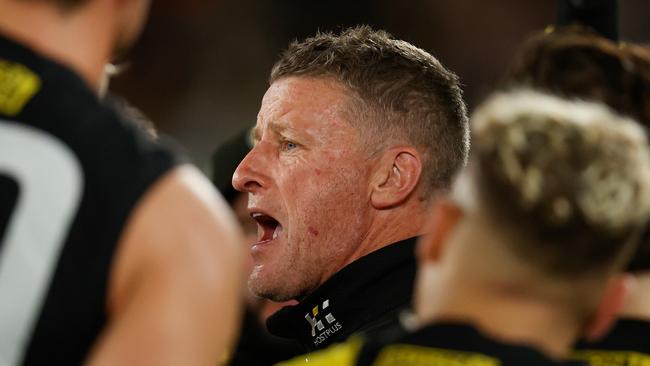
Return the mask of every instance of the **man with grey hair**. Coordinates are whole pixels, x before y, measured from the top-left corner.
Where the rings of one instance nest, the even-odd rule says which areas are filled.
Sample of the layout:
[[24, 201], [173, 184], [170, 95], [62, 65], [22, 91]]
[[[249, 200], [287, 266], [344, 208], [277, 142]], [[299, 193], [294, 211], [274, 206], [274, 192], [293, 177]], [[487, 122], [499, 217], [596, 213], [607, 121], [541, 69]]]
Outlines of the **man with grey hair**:
[[301, 42], [292, 43], [272, 69], [269, 88], [263, 99], [254, 133], [255, 146], [240, 164], [233, 177], [234, 188], [248, 193], [248, 210], [258, 224], [259, 238], [251, 249], [255, 264], [248, 284], [258, 295], [278, 301], [296, 299], [300, 304], [283, 308], [266, 322], [270, 331], [277, 335], [299, 340], [309, 350], [344, 340], [351, 332], [379, 328], [393, 323], [397, 312], [410, 303], [415, 272], [414, 244], [416, 236], [422, 234], [427, 208], [434, 193], [448, 188], [452, 177], [465, 163], [469, 145], [466, 110], [456, 76], [428, 53], [406, 42], [394, 39], [387, 33], [362, 26], [346, 30], [339, 35], [320, 33]]
[[451, 194], [436, 200], [428, 224], [429, 232], [418, 246], [418, 271], [413, 318], [408, 323], [412, 333], [376, 336], [364, 342], [357, 338], [335, 348], [291, 361], [286, 366], [306, 364], [313, 366], [336, 365], [340, 366], [361, 365], [390, 366], [421, 365], [549, 366], [562, 364], [569, 357], [574, 342], [581, 336], [596, 337], [605, 333], [614, 321], [624, 296], [627, 277], [622, 274], [626, 263], [636, 246], [650, 214], [650, 151], [643, 130], [631, 120], [618, 116], [600, 104], [568, 101], [531, 91], [517, 91], [495, 95], [479, 108], [472, 119], [473, 150], [469, 166], [455, 182]]

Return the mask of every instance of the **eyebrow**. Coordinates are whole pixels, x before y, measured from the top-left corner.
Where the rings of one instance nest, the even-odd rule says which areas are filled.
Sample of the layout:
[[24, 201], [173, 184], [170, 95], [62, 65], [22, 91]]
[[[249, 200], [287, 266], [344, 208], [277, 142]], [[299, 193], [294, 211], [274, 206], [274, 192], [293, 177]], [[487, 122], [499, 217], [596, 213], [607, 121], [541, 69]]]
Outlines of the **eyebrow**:
[[[269, 121], [268, 126], [269, 129], [277, 134], [281, 135], [285, 132], [287, 131], [291, 132], [296, 130], [292, 128], [292, 127], [280, 124], [276, 122], [270, 122]], [[254, 142], [258, 142], [261, 138], [261, 134], [260, 129], [256, 125], [251, 131], [252, 139]]]

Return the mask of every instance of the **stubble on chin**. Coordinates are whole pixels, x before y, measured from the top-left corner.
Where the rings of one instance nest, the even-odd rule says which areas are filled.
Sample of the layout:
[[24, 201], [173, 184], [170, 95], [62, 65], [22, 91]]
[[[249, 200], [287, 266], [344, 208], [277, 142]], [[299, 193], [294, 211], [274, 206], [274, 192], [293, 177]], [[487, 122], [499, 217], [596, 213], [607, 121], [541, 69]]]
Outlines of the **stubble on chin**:
[[255, 266], [248, 280], [248, 287], [256, 296], [276, 302], [283, 302], [296, 299], [300, 297], [300, 291], [293, 289], [290, 283], [290, 278], [277, 278], [281, 275], [270, 276], [274, 278], [268, 278], [268, 274], [263, 273], [263, 270], [256, 266]]

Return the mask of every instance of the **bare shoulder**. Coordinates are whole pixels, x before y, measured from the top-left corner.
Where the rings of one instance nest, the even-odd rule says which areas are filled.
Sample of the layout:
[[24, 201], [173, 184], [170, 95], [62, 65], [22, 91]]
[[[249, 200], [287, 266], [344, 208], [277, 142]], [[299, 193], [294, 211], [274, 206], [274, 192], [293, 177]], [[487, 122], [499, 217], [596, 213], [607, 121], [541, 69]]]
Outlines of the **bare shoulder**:
[[233, 264], [239, 263], [242, 253], [240, 229], [229, 207], [204, 176], [194, 167], [187, 165], [176, 168], [160, 179], [145, 195], [135, 208], [128, 222], [120, 242], [113, 269], [111, 285], [111, 302], [118, 300], [126, 290], [126, 285], [130, 283], [147, 268], [174, 270], [179, 275], [185, 274], [192, 277], [194, 281], [204, 281], [211, 283]]
[[234, 340], [239, 319], [242, 261], [241, 234], [230, 209], [207, 181], [195, 168], [184, 166], [175, 169], [160, 179], [140, 201], [129, 218], [114, 258], [108, 291], [108, 324], [95, 346], [88, 363], [93, 366], [122, 364], [191, 365], [212, 365], [226, 354]]

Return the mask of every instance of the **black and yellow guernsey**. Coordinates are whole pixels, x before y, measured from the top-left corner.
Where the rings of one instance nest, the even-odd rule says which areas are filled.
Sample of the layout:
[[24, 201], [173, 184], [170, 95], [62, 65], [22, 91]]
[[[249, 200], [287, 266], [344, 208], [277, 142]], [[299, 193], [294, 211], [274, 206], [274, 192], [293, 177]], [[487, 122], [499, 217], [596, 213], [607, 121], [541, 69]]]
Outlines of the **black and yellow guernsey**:
[[297, 366], [301, 365], [318, 366], [479, 366], [586, 366], [580, 361], [568, 361], [562, 362], [554, 361], [535, 349], [523, 344], [508, 344], [490, 339], [471, 326], [459, 323], [441, 323], [427, 326], [411, 333], [400, 335], [401, 330], [395, 330], [392, 335], [384, 334], [374, 337], [362, 336], [354, 336], [347, 342], [335, 345], [325, 350], [298, 357], [287, 362], [278, 364], [278, 366]]
[[650, 365], [650, 321], [625, 318], [619, 320], [614, 328], [610, 331], [606, 337], [595, 343], [578, 342], [572, 358], [586, 360], [592, 366], [646, 366]]
[[131, 121], [100, 100], [82, 79], [71, 70], [5, 37], [0, 36], [0, 365], [81, 365], [107, 323], [107, 294], [109, 277], [118, 241], [135, 206], [156, 182], [181, 161], [173, 150], [150, 139]]
[[355, 261], [339, 271], [314, 292], [301, 300], [299, 304], [283, 308], [267, 320], [267, 327], [270, 333], [280, 337], [294, 339], [302, 344], [306, 352], [324, 348], [334, 343], [342, 342], [354, 333], [362, 331], [371, 333], [398, 325], [398, 314], [411, 304], [416, 270], [415, 249], [416, 238], [412, 238], [394, 243], [369, 254]]

